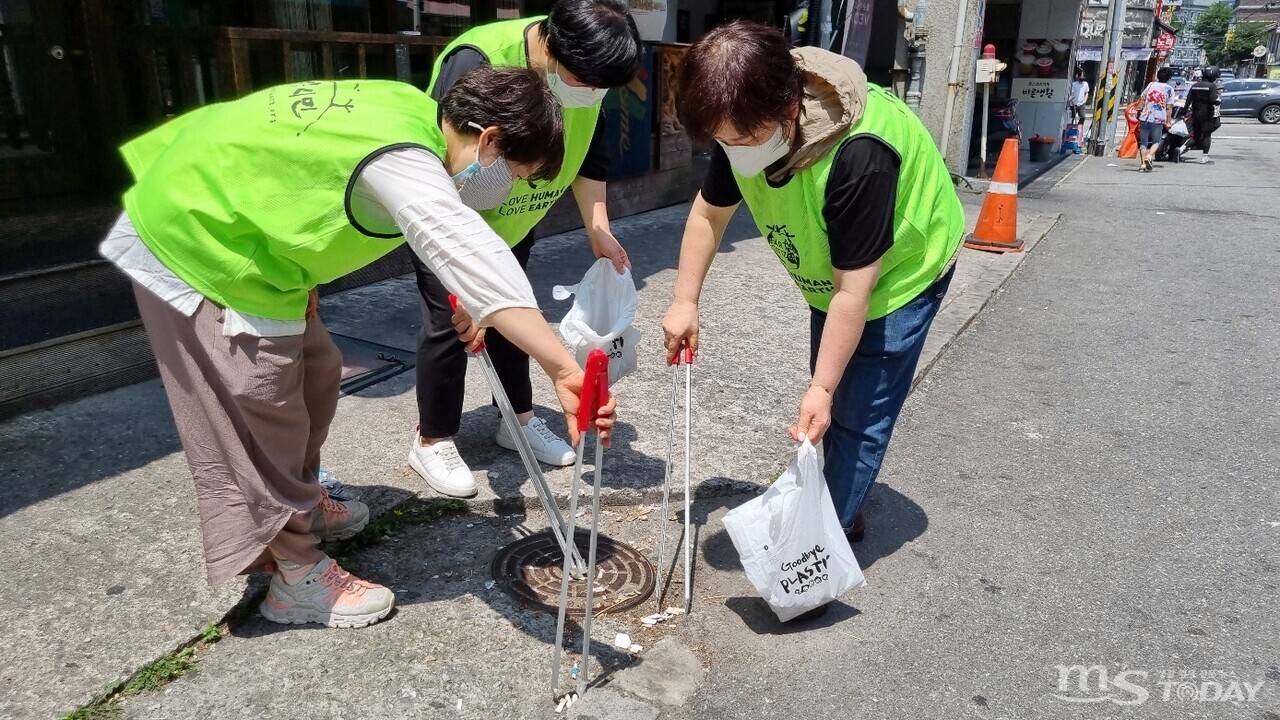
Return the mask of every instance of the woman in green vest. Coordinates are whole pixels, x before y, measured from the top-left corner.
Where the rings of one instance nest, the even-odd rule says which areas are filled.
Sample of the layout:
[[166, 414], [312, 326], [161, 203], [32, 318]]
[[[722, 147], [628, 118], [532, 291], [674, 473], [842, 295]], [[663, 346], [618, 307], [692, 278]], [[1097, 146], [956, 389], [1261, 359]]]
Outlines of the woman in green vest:
[[[238, 100], [195, 109], [121, 148], [136, 181], [124, 196], [125, 211], [100, 249], [130, 277], [194, 479], [202, 525], [207, 575], [211, 585], [254, 569], [274, 572], [261, 614], [276, 622], [362, 627], [386, 617], [395, 602], [390, 589], [352, 577], [319, 549], [320, 541], [351, 537], [367, 523], [370, 510], [361, 502], [332, 500], [319, 485], [320, 452], [336, 409], [343, 358], [315, 312], [317, 286], [353, 272], [406, 242], [471, 312], [457, 321], [465, 342], [474, 342], [477, 325], [498, 327], [551, 375], [566, 414], [576, 413], [583, 373], [543, 319], [526, 278], [508, 248], [476, 213], [504, 201], [515, 177], [534, 180], [555, 177], [563, 151], [561, 114], [542, 77], [529, 70], [481, 68], [460, 79], [439, 104], [408, 84], [377, 81], [310, 81], [266, 89]], [[607, 438], [613, 417], [613, 403], [601, 410], [598, 425]]]
[[[534, 243], [532, 229], [571, 186], [594, 255], [611, 259], [619, 272], [630, 265], [625, 252], [611, 232], [604, 198], [608, 156], [599, 123], [601, 104], [607, 89], [629, 83], [639, 67], [642, 46], [625, 0], [556, 0], [547, 16], [490, 23], [466, 32], [445, 48], [436, 64], [429, 93], [438, 100], [463, 75], [478, 66], [527, 67], [544, 76], [564, 111], [565, 155], [559, 174], [552, 178], [534, 182], [518, 181], [500, 206], [480, 213], [511, 248], [522, 267], [526, 266]], [[466, 357], [454, 336], [447, 287], [421, 262], [415, 266], [424, 315], [416, 362], [419, 421], [408, 456], [409, 464], [438, 493], [465, 498], [477, 492], [476, 481], [452, 440], [459, 429], [464, 404]], [[534, 415], [528, 356], [499, 333], [490, 333], [486, 343], [495, 368], [538, 460], [551, 465], [572, 465], [574, 451]], [[496, 434], [496, 444], [512, 451], [517, 447], [503, 423]]]
[[801, 401], [791, 436], [824, 442], [825, 474], [841, 522], [852, 542], [863, 539], [862, 506], [876, 477], [896, 419], [908, 392], [927, 332], [948, 286], [964, 229], [963, 211], [942, 157], [921, 122], [898, 98], [868, 82], [856, 61], [816, 48], [791, 49], [779, 31], [741, 20], [713, 30], [689, 49], [678, 80], [683, 123], [694, 140], [715, 143], [710, 169], [692, 209], [683, 239], [674, 299], [663, 323], [668, 355], [673, 358], [685, 343], [696, 352], [699, 345], [698, 303], [704, 280], [728, 221], [741, 201], [746, 202], [759, 228], [810, 307], [811, 382]]

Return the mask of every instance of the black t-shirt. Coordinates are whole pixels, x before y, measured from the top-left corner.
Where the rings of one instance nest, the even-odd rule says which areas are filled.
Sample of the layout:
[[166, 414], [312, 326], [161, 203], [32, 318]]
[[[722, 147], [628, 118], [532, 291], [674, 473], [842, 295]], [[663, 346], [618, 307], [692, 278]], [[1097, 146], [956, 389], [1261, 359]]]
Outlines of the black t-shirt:
[[[842, 270], [855, 270], [872, 264], [887, 252], [894, 240], [894, 219], [900, 158], [890, 146], [878, 138], [870, 136], [858, 136], [844, 143], [833, 161], [826, 189], [823, 214], [826, 225], [833, 267]], [[728, 207], [741, 202], [742, 196], [725, 153], [717, 142], [712, 152], [711, 164], [700, 191], [705, 201], [714, 206]]]
[[[478, 50], [468, 47], [463, 47], [455, 50], [445, 57], [441, 67], [438, 79], [434, 84], [431, 95], [434, 100], [440, 102], [449, 88], [461, 77], [474, 68], [488, 64], [486, 57]], [[609, 168], [609, 157], [603, 131], [603, 113], [598, 120], [588, 152], [578, 173], [579, 177], [602, 182], [606, 180]]]

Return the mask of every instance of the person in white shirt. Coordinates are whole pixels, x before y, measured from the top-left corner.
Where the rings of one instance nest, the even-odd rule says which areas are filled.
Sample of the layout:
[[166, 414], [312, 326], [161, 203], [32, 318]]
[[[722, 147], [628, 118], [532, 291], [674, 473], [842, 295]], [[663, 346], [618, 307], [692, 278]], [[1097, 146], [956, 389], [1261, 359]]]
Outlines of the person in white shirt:
[[1172, 68], [1165, 67], [1158, 70], [1156, 80], [1148, 84], [1141, 93], [1140, 132], [1138, 147], [1138, 158], [1140, 162], [1139, 172], [1152, 172], [1155, 149], [1160, 145], [1164, 131], [1171, 123], [1171, 114], [1170, 110], [1174, 95], [1173, 88], [1167, 83], [1173, 76]]
[[1090, 87], [1082, 72], [1077, 71], [1071, 87], [1071, 96], [1069, 102], [1069, 114], [1078, 125], [1086, 122], [1087, 111], [1090, 100]]
[[[439, 104], [410, 85], [379, 81], [312, 81], [270, 88], [234, 101], [195, 109], [122, 147], [136, 181], [124, 198], [126, 209], [100, 250], [130, 277], [197, 489], [208, 580], [213, 585], [241, 573], [266, 570], [274, 572], [261, 614], [274, 622], [362, 628], [387, 616], [395, 597], [386, 587], [352, 577], [319, 549], [321, 540], [350, 538], [368, 522], [369, 509], [360, 502], [330, 499], [318, 482], [321, 449], [337, 406], [343, 359], [316, 313], [316, 287], [373, 260], [404, 242], [461, 301], [455, 327], [470, 349], [480, 344], [483, 325], [497, 328], [550, 374], [567, 419], [576, 415], [584, 374], [541, 315], [528, 281], [508, 247], [476, 213], [506, 199], [515, 176], [539, 181], [558, 172], [564, 148], [562, 117], [555, 98], [537, 72], [525, 69], [483, 67], [464, 75]], [[607, 445], [617, 405], [612, 400], [599, 410], [596, 427]]]

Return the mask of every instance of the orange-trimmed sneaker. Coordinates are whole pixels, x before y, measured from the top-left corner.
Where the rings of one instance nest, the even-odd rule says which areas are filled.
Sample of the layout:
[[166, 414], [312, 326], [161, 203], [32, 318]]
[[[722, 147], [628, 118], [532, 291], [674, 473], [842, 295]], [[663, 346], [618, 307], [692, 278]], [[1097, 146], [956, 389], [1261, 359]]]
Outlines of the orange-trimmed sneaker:
[[323, 541], [343, 540], [352, 537], [363, 529], [368, 522], [370, 515], [368, 506], [358, 501], [338, 501], [322, 491], [320, 504], [312, 511], [311, 531]]
[[386, 587], [362, 580], [341, 569], [335, 561], [327, 557], [314, 566], [304, 578], [294, 585], [287, 584], [281, 571], [274, 573], [266, 599], [260, 604], [259, 609], [264, 618], [277, 623], [292, 624], [317, 623], [336, 628], [363, 628], [385, 618], [394, 606], [394, 593]]

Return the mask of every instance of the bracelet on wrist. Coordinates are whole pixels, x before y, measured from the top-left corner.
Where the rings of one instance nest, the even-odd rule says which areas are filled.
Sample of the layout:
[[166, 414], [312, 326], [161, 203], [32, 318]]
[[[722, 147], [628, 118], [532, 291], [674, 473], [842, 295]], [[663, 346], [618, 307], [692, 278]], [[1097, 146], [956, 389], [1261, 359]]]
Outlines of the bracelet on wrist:
[[825, 392], [829, 396], [833, 396], [833, 392], [829, 389], [815, 381], [811, 381], [809, 387], [817, 388]]

